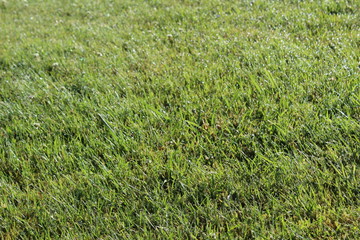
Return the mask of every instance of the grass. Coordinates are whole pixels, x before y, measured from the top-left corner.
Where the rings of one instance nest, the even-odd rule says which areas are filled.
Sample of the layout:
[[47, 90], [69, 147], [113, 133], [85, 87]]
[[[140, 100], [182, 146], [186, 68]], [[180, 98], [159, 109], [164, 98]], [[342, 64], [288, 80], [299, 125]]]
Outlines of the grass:
[[354, 0], [302, 1], [286, 1], [154, 0], [94, 1], [86, 0], [2, 1], [0, 6], [0, 235], [2, 239], [307, 239], [356, 239], [360, 237], [360, 59], [359, 2]]

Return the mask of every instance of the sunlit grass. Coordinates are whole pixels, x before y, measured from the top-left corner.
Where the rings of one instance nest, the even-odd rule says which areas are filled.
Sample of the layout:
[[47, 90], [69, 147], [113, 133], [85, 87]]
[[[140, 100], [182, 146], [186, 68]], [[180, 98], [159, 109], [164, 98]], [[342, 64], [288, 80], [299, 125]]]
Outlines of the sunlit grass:
[[0, 1], [0, 236], [5, 239], [27, 238], [42, 239], [226, 239], [356, 239], [360, 237], [360, 155], [359, 4], [355, 1], [166, 1], [86, 1], [35, 1]]

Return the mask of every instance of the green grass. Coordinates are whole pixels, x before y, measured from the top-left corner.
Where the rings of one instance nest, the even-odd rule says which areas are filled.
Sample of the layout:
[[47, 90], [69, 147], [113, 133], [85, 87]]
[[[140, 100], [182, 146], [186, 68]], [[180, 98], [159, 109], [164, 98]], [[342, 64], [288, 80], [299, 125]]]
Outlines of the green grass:
[[359, 2], [354, 0], [302, 1], [169, 0], [77, 1], [36, 0], [20, 1], [0, 0], [0, 239], [296, 239], [360, 239], [360, 25]]

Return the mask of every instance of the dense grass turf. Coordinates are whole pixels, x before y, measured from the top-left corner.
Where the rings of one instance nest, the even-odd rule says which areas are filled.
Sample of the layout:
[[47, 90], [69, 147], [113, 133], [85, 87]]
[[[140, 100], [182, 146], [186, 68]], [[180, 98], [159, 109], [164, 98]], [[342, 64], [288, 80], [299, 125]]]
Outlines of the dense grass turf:
[[359, 68], [360, 60], [359, 1], [298, 1], [152, 0], [97, 0], [51, 0], [5, 1], [0, 2], [0, 234], [3, 239], [25, 238], [92, 239], [209, 239], [217, 238], [274, 239], [360, 239], [360, 91]]

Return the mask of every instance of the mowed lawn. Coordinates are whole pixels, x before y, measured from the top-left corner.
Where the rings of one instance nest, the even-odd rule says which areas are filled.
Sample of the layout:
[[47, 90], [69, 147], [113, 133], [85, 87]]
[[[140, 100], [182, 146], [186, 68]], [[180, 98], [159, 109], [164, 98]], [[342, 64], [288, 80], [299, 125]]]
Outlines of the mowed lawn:
[[0, 0], [0, 239], [360, 239], [360, 2], [355, 0], [302, 1], [298, 0], [118, 0]]

